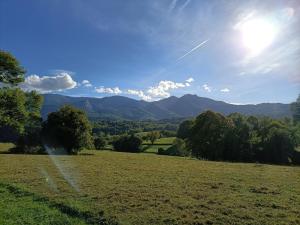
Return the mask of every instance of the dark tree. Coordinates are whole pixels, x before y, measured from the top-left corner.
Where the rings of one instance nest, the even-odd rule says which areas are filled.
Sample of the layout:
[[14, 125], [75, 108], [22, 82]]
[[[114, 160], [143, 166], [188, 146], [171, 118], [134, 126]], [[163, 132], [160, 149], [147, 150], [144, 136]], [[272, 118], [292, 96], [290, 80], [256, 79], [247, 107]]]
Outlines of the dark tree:
[[24, 76], [25, 72], [24, 68], [20, 66], [20, 64], [16, 58], [8, 52], [7, 52], [0, 50], [0, 82], [11, 85], [16, 85], [24, 81]]
[[142, 152], [142, 148], [141, 147], [142, 143], [142, 139], [133, 135], [125, 135], [121, 136], [115, 140], [114, 140], [112, 144], [113, 144], [114, 150], [124, 152]]
[[228, 135], [229, 130], [233, 128], [233, 124], [231, 120], [228, 119], [221, 114], [210, 111], [206, 111], [198, 116], [195, 121], [195, 123], [191, 131], [191, 135], [189, 139], [189, 142], [191, 146], [192, 151], [192, 155], [198, 158], [203, 158], [211, 160], [222, 160], [225, 146], [225, 140], [227, 133]]
[[63, 106], [59, 111], [48, 114], [48, 120], [44, 122], [43, 127], [43, 138], [46, 144], [47, 145], [56, 148], [64, 148], [68, 153], [73, 154], [77, 154], [81, 149], [86, 148], [88, 149], [93, 147], [93, 142], [91, 134], [91, 127], [86, 115], [84, 112], [73, 107], [69, 106]]
[[159, 148], [158, 150], [158, 154], [162, 155], [179, 156], [188, 156], [190, 155], [190, 151], [186, 148], [186, 145], [184, 140], [179, 138], [176, 138], [173, 143], [171, 147], [170, 147], [165, 150], [163, 148]]
[[299, 96], [296, 101], [297, 102], [295, 102], [291, 104], [291, 108], [293, 115], [293, 119], [295, 123], [299, 123], [300, 121], [300, 94]]
[[15, 143], [18, 139], [20, 135], [24, 134], [25, 128], [25, 124], [27, 120], [27, 113], [25, 104], [26, 98], [24, 92], [19, 89], [14, 89], [2, 88], [0, 91], [0, 141], [7, 142], [13, 142]]
[[104, 148], [106, 144], [106, 141], [104, 137], [97, 137], [95, 138], [94, 139], [94, 145], [97, 150], [100, 150]]
[[191, 129], [194, 124], [194, 121], [192, 120], [185, 120], [187, 121], [183, 121], [179, 126], [177, 133], [177, 137], [183, 139], [184, 139], [188, 138], [191, 134]]
[[272, 128], [269, 133], [268, 137], [265, 142], [263, 151], [261, 153], [261, 160], [262, 162], [278, 164], [285, 164], [290, 163], [291, 159], [292, 160], [294, 148], [295, 147], [293, 141], [290, 137], [290, 135], [288, 131], [284, 129]]

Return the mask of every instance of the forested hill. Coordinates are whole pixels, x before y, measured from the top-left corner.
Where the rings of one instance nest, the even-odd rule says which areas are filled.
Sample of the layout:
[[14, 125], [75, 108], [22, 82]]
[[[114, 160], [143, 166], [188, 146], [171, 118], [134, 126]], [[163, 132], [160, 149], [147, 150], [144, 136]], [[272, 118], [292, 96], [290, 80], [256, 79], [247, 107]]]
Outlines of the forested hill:
[[42, 115], [44, 119], [48, 113], [58, 110], [63, 105], [68, 104], [77, 107], [86, 111], [90, 119], [114, 119], [137, 120], [152, 120], [189, 117], [193, 117], [206, 110], [211, 110], [227, 115], [234, 112], [237, 112], [248, 115], [254, 115], [269, 116], [274, 118], [287, 117], [291, 117], [290, 104], [272, 103], [265, 103], [254, 105], [250, 104], [246, 105], [235, 105], [223, 102], [188, 94], [178, 98], [173, 96], [156, 102], [147, 102], [133, 99], [121, 96], [116, 96], [100, 98], [80, 97], [72, 97], [54, 94], [44, 94], [44, 104], [42, 108]]

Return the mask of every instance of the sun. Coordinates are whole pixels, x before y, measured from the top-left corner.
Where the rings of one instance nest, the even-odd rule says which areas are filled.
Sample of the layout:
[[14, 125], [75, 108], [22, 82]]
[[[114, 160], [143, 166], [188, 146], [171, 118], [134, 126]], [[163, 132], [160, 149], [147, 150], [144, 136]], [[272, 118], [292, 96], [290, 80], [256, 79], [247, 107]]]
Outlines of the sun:
[[252, 19], [242, 23], [239, 29], [240, 29], [242, 36], [242, 40], [245, 47], [250, 51], [252, 55], [256, 55], [260, 54], [263, 50], [272, 44], [275, 38], [277, 33], [277, 30], [276, 25], [265, 19]]

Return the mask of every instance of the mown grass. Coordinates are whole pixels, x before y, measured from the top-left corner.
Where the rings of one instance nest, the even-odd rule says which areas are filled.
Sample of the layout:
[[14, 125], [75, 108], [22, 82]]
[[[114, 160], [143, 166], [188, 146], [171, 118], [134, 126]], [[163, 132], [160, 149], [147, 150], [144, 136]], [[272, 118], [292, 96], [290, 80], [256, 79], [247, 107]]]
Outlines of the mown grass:
[[14, 145], [10, 143], [0, 143], [0, 153], [7, 153], [10, 149], [14, 147]]
[[35, 225], [38, 224], [44, 225], [49, 224], [62, 224], [60, 225], [69, 224], [87, 224], [82, 219], [78, 218], [74, 218], [54, 207], [48, 204], [46, 200], [41, 198], [39, 199], [34, 195], [13, 186], [0, 183], [0, 224], [10, 225], [29, 224]]
[[[109, 218], [122, 224], [257, 224], [300, 224], [300, 167], [277, 166], [256, 164], [213, 162], [196, 160], [188, 158], [160, 156], [153, 154], [145, 154], [123, 153], [107, 151], [88, 151], [91, 155], [67, 156], [23, 155], [0, 154], [0, 182], [23, 186], [37, 195], [44, 196], [52, 202], [57, 202], [70, 207], [76, 211], [85, 212], [91, 217], [96, 218], [99, 213], [105, 218]], [[11, 201], [11, 207], [18, 207], [19, 201]], [[41, 213], [37, 210], [36, 217]]]
[[[172, 144], [176, 137], [166, 137], [164, 138], [160, 138], [156, 140], [155, 139], [154, 145], [172, 145]], [[146, 141], [144, 141], [143, 144], [150, 144], [152, 143], [148, 140]]]

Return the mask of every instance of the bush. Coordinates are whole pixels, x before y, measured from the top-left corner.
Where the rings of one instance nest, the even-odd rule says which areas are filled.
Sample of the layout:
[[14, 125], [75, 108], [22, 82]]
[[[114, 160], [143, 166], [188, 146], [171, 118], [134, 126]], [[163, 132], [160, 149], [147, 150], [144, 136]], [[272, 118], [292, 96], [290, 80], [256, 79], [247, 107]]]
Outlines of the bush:
[[125, 136], [121, 136], [115, 139], [112, 144], [114, 148], [114, 150], [124, 152], [141, 152], [143, 151], [141, 147], [142, 143], [142, 139], [133, 135], [123, 135]]
[[186, 147], [184, 140], [180, 139], [181, 138], [176, 138], [173, 143], [172, 146], [165, 150], [163, 148], [159, 148], [158, 150], [158, 154], [162, 155], [179, 156], [189, 156], [190, 154], [190, 152]]
[[95, 138], [94, 139], [94, 143], [95, 149], [100, 150], [104, 148], [106, 144], [106, 140], [102, 137], [97, 137]]

